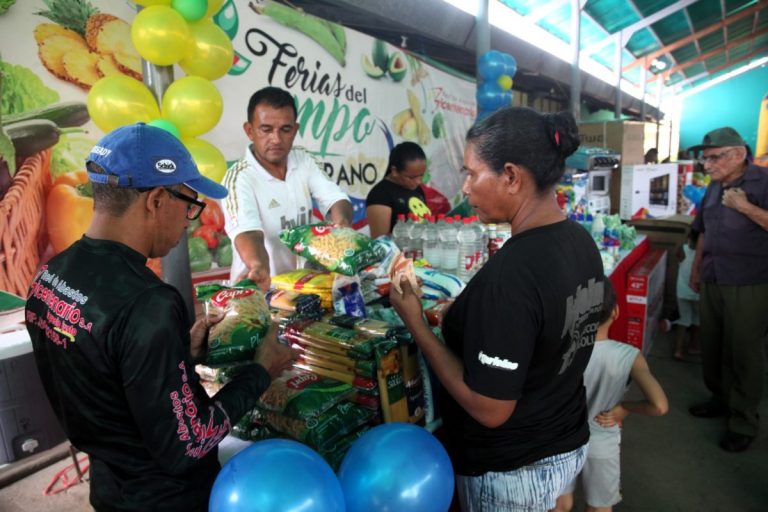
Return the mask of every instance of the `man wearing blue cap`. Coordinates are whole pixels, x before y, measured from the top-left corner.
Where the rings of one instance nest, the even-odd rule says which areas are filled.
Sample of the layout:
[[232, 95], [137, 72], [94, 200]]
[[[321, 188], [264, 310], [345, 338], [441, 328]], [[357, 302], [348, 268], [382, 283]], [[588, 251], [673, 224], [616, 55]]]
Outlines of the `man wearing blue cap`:
[[758, 410], [761, 400], [765, 372], [764, 347], [768, 331], [768, 316], [765, 309], [768, 304], [768, 169], [749, 164], [745, 142], [733, 128], [723, 127], [706, 133], [702, 143], [689, 149], [703, 152], [700, 161], [713, 179], [703, 198], [692, 227], [699, 234], [691, 278], [691, 288], [700, 292], [700, 306], [702, 357], [704, 382], [712, 395], [710, 401], [690, 407], [691, 415], [704, 418], [728, 416], [727, 431], [720, 443], [721, 449], [737, 453], [748, 448], [758, 433], [759, 423]]
[[91, 503], [96, 510], [207, 510], [208, 496], [219, 469], [216, 446], [245, 412], [253, 408], [261, 394], [292, 360], [292, 352], [277, 342], [274, 328], [255, 355], [256, 364], [244, 367], [242, 372], [210, 399], [200, 385], [193, 365], [205, 355], [209, 324], [221, 319], [204, 318], [191, 325], [182, 296], [145, 266], [147, 258], [163, 257], [178, 243], [190, 220], [197, 218], [205, 206], [197, 194], [220, 199], [226, 195], [225, 188], [200, 175], [189, 153], [175, 137], [160, 129], [140, 123], [112, 130], [92, 149], [86, 164], [93, 187], [94, 218], [85, 236], [41, 267], [31, 286], [26, 307], [26, 320], [40, 374], [48, 397], [72, 444], [91, 456]]

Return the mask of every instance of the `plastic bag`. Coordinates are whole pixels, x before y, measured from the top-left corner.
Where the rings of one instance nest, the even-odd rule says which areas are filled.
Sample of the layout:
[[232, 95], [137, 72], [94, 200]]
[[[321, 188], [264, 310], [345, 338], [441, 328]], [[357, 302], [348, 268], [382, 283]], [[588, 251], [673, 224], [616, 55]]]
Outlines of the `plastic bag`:
[[348, 276], [337, 274], [334, 279], [332, 293], [334, 307], [334, 311], [338, 314], [364, 318], [366, 316], [365, 305], [365, 301], [361, 291], [360, 281], [357, 276]]
[[318, 416], [342, 400], [350, 396], [354, 391], [351, 385], [304, 370], [294, 368], [273, 380], [270, 386], [259, 398], [258, 407], [263, 410], [277, 412], [288, 417], [300, 419], [305, 419]]
[[273, 276], [270, 283], [279, 290], [295, 291], [306, 294], [315, 294], [319, 296], [321, 301], [321, 306], [326, 309], [332, 309], [332, 291], [334, 274], [324, 271], [319, 271], [307, 269], [301, 269], [289, 272]]
[[269, 328], [270, 320], [270, 313], [263, 294], [256, 284], [249, 280], [244, 280], [233, 286], [228, 286], [224, 283], [209, 283], [201, 284], [196, 287], [197, 300], [204, 302], [205, 313], [217, 312], [224, 314], [224, 319], [211, 327], [209, 334], [209, 346], [205, 364], [209, 366], [219, 366], [253, 359], [256, 348], [263, 340]]
[[294, 322], [285, 327], [284, 338], [296, 343], [354, 359], [370, 359], [374, 358], [376, 339], [357, 331], [335, 326], [324, 322]]
[[330, 271], [352, 276], [367, 266], [380, 261], [386, 255], [386, 249], [368, 237], [348, 227], [343, 227], [328, 223], [320, 223], [287, 229], [280, 233], [280, 239], [294, 253], [320, 265]]

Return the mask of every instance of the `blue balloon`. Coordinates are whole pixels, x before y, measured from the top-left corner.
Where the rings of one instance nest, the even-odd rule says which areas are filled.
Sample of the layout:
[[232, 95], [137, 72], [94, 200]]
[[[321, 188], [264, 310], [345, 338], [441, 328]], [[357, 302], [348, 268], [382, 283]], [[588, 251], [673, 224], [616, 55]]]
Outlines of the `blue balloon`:
[[508, 91], [504, 91], [496, 82], [486, 82], [477, 88], [476, 97], [477, 103], [480, 110], [489, 111], [493, 111], [509, 104], [510, 99], [505, 93]]
[[506, 65], [504, 63], [504, 58], [502, 53], [495, 50], [490, 50], [482, 55], [478, 63], [478, 73], [483, 80], [487, 82], [495, 82], [501, 75], [505, 74]]
[[515, 58], [511, 54], [504, 53], [502, 56], [502, 61], [506, 70], [503, 74], [508, 75], [513, 78], [516, 73], [517, 69], [517, 63]]
[[339, 482], [330, 466], [315, 451], [296, 441], [274, 439], [258, 442], [235, 455], [220, 471], [213, 486], [209, 502], [209, 511], [214, 512], [282, 512], [295, 511], [308, 512], [345, 511], [344, 497]]
[[684, 186], [683, 193], [684, 197], [688, 199], [696, 206], [697, 210], [701, 208], [701, 202], [706, 191], [706, 187], [701, 187], [690, 184]]
[[446, 512], [450, 506], [454, 487], [454, 473], [449, 457], [438, 440], [423, 428], [405, 423], [388, 423], [373, 428], [354, 443], [343, 460], [338, 475], [344, 495], [348, 512]]

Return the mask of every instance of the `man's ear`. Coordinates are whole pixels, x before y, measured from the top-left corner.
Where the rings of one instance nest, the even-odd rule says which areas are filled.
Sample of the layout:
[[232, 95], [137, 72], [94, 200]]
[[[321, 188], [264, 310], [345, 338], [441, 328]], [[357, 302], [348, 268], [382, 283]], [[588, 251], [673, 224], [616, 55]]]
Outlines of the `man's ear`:
[[249, 139], [250, 140], [252, 140], [252, 135], [253, 128], [250, 122], [246, 122], [243, 124], [243, 128], [246, 135]]
[[145, 205], [145, 209], [153, 216], [157, 210], [162, 207], [168, 196], [162, 188], [158, 187], [153, 189], [147, 193], [147, 196], [144, 203]]

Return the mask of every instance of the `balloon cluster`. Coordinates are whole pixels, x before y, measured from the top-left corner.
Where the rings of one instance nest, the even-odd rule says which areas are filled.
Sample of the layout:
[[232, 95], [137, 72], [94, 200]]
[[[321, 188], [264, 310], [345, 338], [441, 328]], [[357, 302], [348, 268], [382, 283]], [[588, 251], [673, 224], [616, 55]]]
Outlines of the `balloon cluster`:
[[513, 83], [513, 78], [517, 70], [517, 62], [511, 55], [494, 50], [490, 50], [482, 55], [478, 63], [478, 86], [476, 94], [478, 109], [478, 119], [481, 119], [495, 110], [511, 104], [513, 99], [513, 94], [511, 90]]
[[275, 512], [289, 510], [302, 510], [308, 512], [384, 512], [389, 511], [410, 512], [444, 512], [448, 510], [453, 496], [454, 478], [450, 460], [442, 446], [429, 432], [417, 426], [401, 423], [391, 423], [378, 426], [367, 432], [354, 443], [342, 462], [337, 478], [328, 464], [314, 451], [298, 442], [285, 440], [270, 440], [258, 442], [234, 456], [222, 469], [214, 484], [209, 502], [211, 512], [243, 512], [248, 511]]
[[107, 132], [124, 125], [142, 122], [164, 129], [178, 137], [189, 151], [202, 174], [218, 182], [222, 180], [226, 170], [226, 159], [215, 146], [197, 137], [211, 130], [220, 120], [223, 110], [223, 97], [211, 81], [222, 77], [232, 66], [234, 51], [229, 37], [211, 18], [222, 6], [224, 0], [133, 0], [143, 7], [132, 22], [131, 29], [132, 43], [143, 59], [153, 64], [163, 66], [178, 64], [187, 76], [174, 81], [166, 90], [159, 106], [150, 91], [143, 83], [124, 75], [105, 76], [94, 85], [88, 95], [87, 104], [90, 117], [100, 130]]

